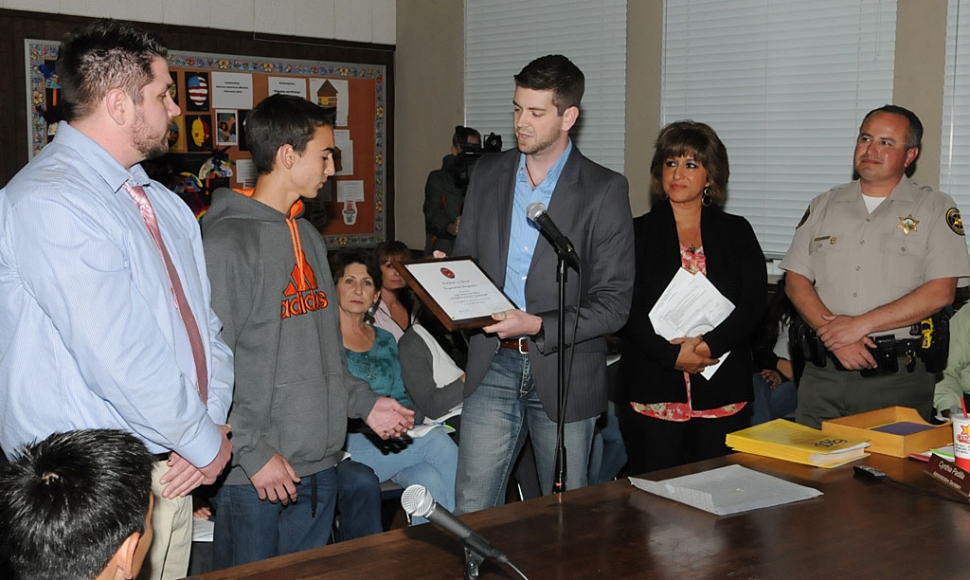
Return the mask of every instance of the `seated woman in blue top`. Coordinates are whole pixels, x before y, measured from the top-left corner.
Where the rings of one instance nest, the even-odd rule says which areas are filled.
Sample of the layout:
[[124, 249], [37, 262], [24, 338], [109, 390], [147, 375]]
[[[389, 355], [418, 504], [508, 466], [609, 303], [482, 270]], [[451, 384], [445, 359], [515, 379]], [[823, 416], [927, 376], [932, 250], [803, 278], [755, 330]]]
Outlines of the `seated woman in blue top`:
[[[347, 250], [337, 253], [332, 262], [334, 279], [339, 300], [340, 327], [350, 373], [367, 382], [376, 393], [396, 399], [404, 406], [415, 408], [404, 387], [396, 341], [389, 332], [372, 326], [367, 320], [380, 297], [381, 271], [371, 253], [358, 250]], [[348, 433], [347, 450], [355, 460], [372, 468], [382, 483], [390, 479], [402, 486], [419, 484], [427, 488], [437, 502], [449, 510], [454, 510], [458, 447], [442, 429], [433, 429], [422, 437], [389, 443], [362, 433]], [[414, 523], [424, 523], [423, 518], [415, 518]], [[416, 417], [416, 423], [424, 418]]]

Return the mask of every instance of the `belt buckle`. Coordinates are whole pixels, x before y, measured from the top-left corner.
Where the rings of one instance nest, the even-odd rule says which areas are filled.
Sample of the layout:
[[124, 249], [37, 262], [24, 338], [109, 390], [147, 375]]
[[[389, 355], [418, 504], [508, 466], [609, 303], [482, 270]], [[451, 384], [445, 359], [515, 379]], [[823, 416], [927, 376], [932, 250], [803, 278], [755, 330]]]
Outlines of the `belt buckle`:
[[520, 337], [516, 340], [518, 340], [518, 352], [523, 355], [528, 355], [528, 337]]

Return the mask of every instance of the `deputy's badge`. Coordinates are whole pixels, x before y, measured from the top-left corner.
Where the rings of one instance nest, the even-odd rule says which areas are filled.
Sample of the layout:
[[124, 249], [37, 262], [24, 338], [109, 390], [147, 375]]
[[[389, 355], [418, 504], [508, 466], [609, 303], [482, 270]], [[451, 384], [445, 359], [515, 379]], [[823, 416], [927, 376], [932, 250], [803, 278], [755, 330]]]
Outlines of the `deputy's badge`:
[[797, 225], [796, 228], [797, 229], [803, 225], [806, 222], [810, 215], [810, 211], [811, 207], [811, 206], [807, 207], [805, 212], [800, 220]]
[[900, 222], [896, 227], [904, 232], [904, 235], [908, 235], [911, 232], [916, 232], [919, 220], [914, 219], [911, 214], [905, 217], [899, 217]]
[[953, 232], [961, 236], [965, 236], [961, 217], [958, 209], [954, 207], [949, 209], [946, 214], [946, 222], [947, 224]]

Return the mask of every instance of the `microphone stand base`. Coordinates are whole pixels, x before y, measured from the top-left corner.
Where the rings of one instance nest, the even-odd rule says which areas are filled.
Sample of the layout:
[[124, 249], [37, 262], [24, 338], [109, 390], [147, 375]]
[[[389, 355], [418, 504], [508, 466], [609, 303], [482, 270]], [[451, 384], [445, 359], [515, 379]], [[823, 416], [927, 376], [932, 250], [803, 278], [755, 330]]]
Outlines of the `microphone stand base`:
[[465, 580], [479, 580], [480, 576], [480, 568], [485, 559], [482, 555], [475, 551], [466, 547], [464, 548], [465, 556], [465, 572], [464, 576]]

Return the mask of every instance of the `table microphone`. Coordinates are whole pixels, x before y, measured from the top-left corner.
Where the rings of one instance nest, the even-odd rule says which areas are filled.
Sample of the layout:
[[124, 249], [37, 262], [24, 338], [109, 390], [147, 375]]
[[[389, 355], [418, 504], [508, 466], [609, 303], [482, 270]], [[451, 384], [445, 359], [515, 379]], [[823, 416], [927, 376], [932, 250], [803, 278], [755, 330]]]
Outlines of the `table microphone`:
[[529, 220], [537, 224], [542, 232], [548, 237], [555, 247], [558, 254], [569, 263], [579, 272], [580, 264], [579, 258], [571, 241], [565, 236], [561, 232], [549, 216], [546, 207], [540, 202], [532, 202], [527, 207], [527, 216]]
[[484, 557], [491, 558], [502, 563], [509, 563], [505, 555], [467, 525], [442, 506], [438, 505], [426, 488], [417, 484], [413, 484], [404, 491], [401, 500], [402, 507], [411, 516], [423, 517], [460, 539], [466, 547]]

